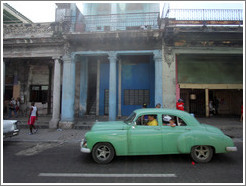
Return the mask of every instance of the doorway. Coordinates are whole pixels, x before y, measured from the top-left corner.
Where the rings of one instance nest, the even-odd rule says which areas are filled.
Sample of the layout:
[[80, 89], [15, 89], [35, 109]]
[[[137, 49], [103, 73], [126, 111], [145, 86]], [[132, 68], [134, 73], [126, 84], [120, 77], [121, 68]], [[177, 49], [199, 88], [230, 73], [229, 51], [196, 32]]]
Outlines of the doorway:
[[89, 115], [96, 115], [96, 100], [97, 82], [97, 59], [94, 57], [90, 57], [88, 63], [88, 82], [87, 99], [87, 109], [86, 114]]

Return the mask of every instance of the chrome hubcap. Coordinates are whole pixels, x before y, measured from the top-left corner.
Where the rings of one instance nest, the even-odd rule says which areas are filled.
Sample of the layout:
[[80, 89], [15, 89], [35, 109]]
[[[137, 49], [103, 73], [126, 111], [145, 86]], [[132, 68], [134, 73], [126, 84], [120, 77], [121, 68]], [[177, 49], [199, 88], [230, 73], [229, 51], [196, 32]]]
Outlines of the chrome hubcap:
[[104, 146], [99, 146], [97, 149], [96, 154], [97, 158], [101, 160], [105, 160], [109, 157], [110, 153], [110, 149], [106, 146], [102, 145]]
[[197, 148], [196, 146], [195, 153], [197, 157], [197, 158], [202, 159], [207, 159], [209, 156], [210, 152], [208, 147], [206, 146], [198, 146]]

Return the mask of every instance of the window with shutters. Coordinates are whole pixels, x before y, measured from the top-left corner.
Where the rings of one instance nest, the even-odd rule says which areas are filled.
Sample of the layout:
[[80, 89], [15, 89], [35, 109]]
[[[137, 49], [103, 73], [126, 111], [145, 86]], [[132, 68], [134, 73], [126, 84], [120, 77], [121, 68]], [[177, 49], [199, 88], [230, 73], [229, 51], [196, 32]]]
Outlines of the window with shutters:
[[150, 104], [150, 91], [147, 89], [125, 89], [124, 92], [124, 105], [143, 105], [144, 103], [148, 105]]

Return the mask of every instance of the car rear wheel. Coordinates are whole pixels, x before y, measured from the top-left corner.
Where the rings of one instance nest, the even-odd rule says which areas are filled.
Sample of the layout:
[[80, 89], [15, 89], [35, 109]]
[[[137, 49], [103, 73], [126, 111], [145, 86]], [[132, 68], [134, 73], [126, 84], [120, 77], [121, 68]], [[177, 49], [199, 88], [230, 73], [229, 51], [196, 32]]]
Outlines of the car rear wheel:
[[93, 148], [92, 152], [92, 156], [95, 162], [96, 161], [98, 163], [102, 164], [106, 164], [112, 161], [115, 155], [115, 152], [113, 146], [109, 143], [97, 143]]
[[200, 146], [196, 146], [192, 147], [191, 152], [191, 156], [194, 161], [200, 163], [206, 163], [208, 162], [212, 159], [213, 155], [213, 150], [210, 146], [198, 145]]

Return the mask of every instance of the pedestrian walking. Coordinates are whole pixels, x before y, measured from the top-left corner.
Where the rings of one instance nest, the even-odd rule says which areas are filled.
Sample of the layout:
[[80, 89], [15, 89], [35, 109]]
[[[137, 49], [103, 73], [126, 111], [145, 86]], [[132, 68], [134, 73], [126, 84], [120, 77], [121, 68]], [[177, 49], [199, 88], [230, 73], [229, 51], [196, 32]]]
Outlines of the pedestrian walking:
[[32, 102], [29, 116], [28, 123], [30, 131], [29, 135], [30, 134], [31, 135], [32, 133], [33, 135], [32, 128], [34, 128], [34, 133], [38, 132], [37, 131], [37, 128], [35, 126], [35, 121], [38, 120], [38, 111], [37, 107], [36, 107], [34, 102]]
[[9, 103], [9, 118], [13, 117], [12, 116], [12, 112], [14, 112], [15, 116], [16, 117], [17, 117], [16, 106], [16, 102], [14, 98], [11, 98], [10, 102]]
[[184, 103], [182, 99], [179, 99], [177, 103], [176, 104], [176, 109], [183, 111], [184, 111]]

